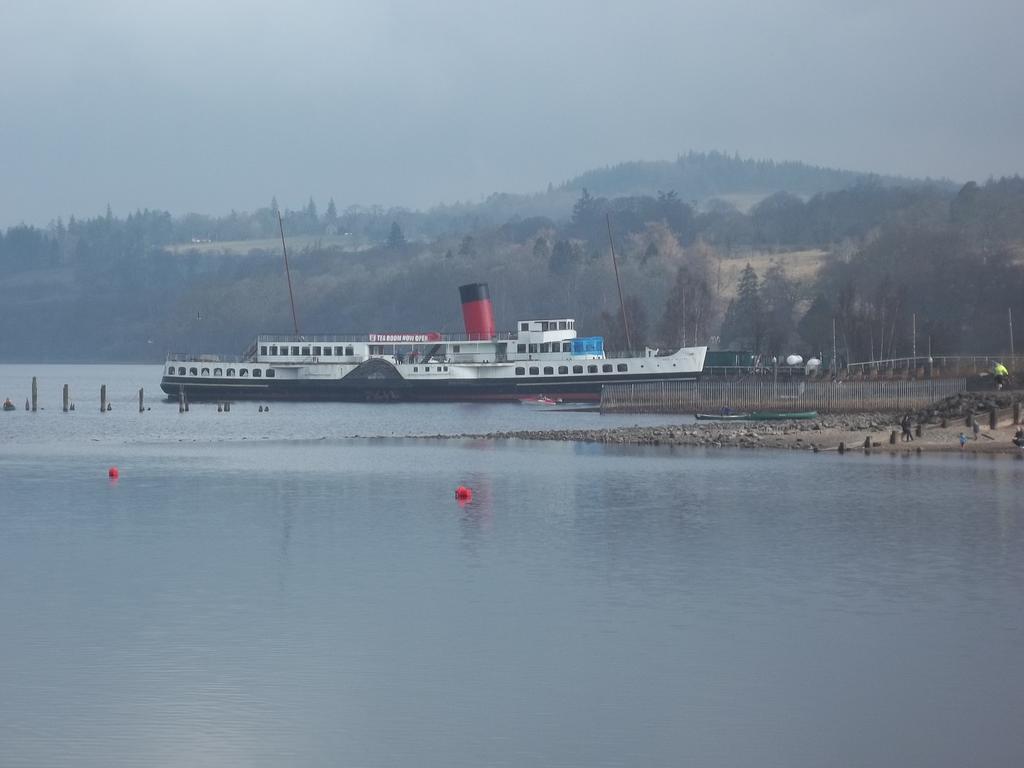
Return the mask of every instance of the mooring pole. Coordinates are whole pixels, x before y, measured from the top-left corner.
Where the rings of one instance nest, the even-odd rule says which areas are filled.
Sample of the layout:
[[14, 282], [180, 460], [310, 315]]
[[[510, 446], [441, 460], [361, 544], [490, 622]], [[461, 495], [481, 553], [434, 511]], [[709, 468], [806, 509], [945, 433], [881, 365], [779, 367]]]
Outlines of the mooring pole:
[[139, 413], [144, 413], [144, 388], [140, 388], [138, 394]]
[[100, 390], [100, 408], [101, 412], [106, 412], [107, 408], [107, 396], [106, 385], [102, 384]]
[[68, 384], [64, 384], [62, 391], [62, 400], [63, 412], [69, 412], [69, 388]]
[[36, 412], [38, 404], [38, 390], [37, 377], [33, 376], [32, 380], [31, 389], [31, 408], [32, 412]]

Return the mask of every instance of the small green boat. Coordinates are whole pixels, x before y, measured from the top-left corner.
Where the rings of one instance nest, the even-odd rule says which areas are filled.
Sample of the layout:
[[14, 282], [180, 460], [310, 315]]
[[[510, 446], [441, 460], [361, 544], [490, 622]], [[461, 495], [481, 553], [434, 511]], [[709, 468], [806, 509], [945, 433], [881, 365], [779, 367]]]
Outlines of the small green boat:
[[770, 411], [757, 411], [748, 413], [710, 414], [696, 413], [695, 419], [705, 421], [738, 421], [745, 420], [764, 421], [787, 420], [810, 420], [818, 417], [817, 411], [790, 412]]
[[752, 420], [759, 420], [763, 421], [774, 420], [810, 420], [818, 417], [817, 411], [788, 412], [772, 411], [755, 411], [748, 416]]

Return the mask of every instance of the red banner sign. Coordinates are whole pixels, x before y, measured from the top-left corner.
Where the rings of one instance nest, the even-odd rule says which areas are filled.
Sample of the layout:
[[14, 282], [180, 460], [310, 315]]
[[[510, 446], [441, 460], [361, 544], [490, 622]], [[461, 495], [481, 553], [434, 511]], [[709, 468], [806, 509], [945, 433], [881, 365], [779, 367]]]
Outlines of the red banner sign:
[[369, 333], [369, 342], [380, 343], [409, 343], [438, 342], [442, 340], [442, 334], [435, 332], [429, 332], [425, 333]]

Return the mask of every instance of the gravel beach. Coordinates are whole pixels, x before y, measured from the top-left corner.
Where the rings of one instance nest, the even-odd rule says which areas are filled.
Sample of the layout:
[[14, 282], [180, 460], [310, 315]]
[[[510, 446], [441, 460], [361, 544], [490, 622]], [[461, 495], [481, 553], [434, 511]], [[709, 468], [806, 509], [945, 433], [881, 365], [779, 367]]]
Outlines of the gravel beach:
[[[1016, 429], [1007, 410], [1021, 400], [1021, 393], [966, 393], [941, 401], [913, 415], [914, 441], [903, 442], [899, 423], [904, 413], [827, 415], [811, 421], [751, 422], [710, 422], [670, 424], [602, 429], [569, 429], [514, 431], [456, 435], [450, 437], [505, 440], [571, 441], [628, 445], [751, 448], [839, 452], [841, 443], [846, 451], [898, 453], [954, 452], [1017, 455], [1024, 458], [1024, 452], [1011, 442]], [[989, 428], [988, 410], [993, 407], [1001, 410], [996, 429]], [[979, 427], [977, 435], [966, 423], [967, 414], [975, 414]], [[961, 432], [968, 439], [962, 446], [960, 439]]]

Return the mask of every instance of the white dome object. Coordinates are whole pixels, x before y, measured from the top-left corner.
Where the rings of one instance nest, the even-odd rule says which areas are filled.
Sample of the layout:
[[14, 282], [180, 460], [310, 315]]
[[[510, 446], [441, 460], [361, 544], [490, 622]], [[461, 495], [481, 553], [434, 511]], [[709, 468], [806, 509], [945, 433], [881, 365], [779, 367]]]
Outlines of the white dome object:
[[802, 356], [795, 354], [791, 354], [786, 359], [786, 364], [790, 366], [797, 366], [802, 364], [803, 360]]

